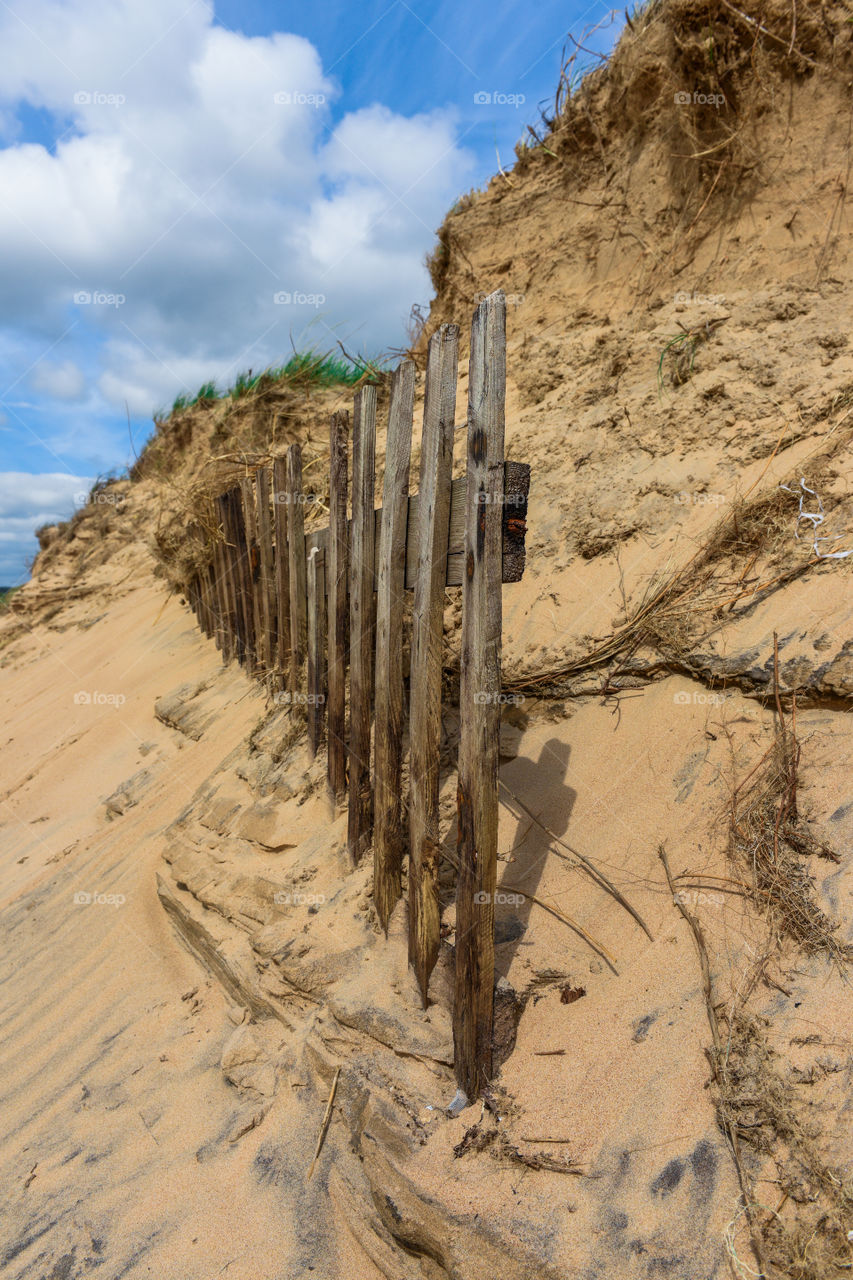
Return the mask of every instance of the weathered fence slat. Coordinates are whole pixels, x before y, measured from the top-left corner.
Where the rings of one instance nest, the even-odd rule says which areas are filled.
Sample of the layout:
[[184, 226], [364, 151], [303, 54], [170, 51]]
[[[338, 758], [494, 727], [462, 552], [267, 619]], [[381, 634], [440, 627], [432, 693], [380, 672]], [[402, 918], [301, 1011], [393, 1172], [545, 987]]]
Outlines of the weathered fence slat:
[[204, 618], [201, 597], [199, 577], [196, 573], [190, 581], [187, 592], [188, 602], [196, 617], [199, 626], [204, 632]]
[[208, 598], [208, 580], [207, 569], [202, 569], [198, 576], [198, 584], [200, 605], [201, 623], [204, 631], [207, 637], [213, 636], [213, 627], [211, 621], [211, 613]]
[[246, 542], [246, 560], [245, 565], [247, 586], [249, 593], [252, 615], [253, 655], [253, 666], [256, 673], [263, 669], [262, 644], [262, 629], [259, 584], [259, 558], [257, 534], [256, 507], [254, 487], [251, 476], [243, 476], [240, 481], [240, 486]]
[[289, 668], [291, 638], [290, 631], [290, 607], [289, 562], [287, 543], [287, 464], [285, 456], [277, 456], [273, 461], [273, 488], [277, 617], [278, 655], [278, 671], [282, 688]]
[[223, 655], [227, 662], [237, 657], [236, 634], [236, 624], [231, 587], [229, 567], [229, 556], [227, 542], [228, 537], [224, 498], [221, 494], [214, 500], [214, 513], [220, 536], [217, 538], [214, 548], [215, 559], [218, 563], [218, 582], [223, 624]]
[[276, 602], [269, 488], [269, 472], [265, 466], [255, 471], [256, 520], [259, 554], [258, 590], [261, 621], [260, 653], [265, 669], [268, 673], [273, 671], [276, 656], [275, 637], [277, 607]]
[[307, 642], [307, 596], [301, 449], [299, 444], [291, 444], [287, 454], [287, 539], [289, 564], [291, 651], [290, 670], [290, 688], [291, 698], [304, 691], [304, 666]]
[[213, 627], [211, 621], [211, 612], [208, 599], [208, 577], [207, 568], [202, 568], [198, 576], [198, 586], [200, 609], [200, 620], [202, 629], [208, 638], [213, 637]]
[[307, 682], [308, 704], [308, 735], [310, 752], [313, 759], [322, 739], [326, 694], [326, 628], [325, 550], [315, 544], [309, 553], [307, 561]]
[[[503, 507], [503, 583], [521, 581], [525, 563], [525, 528], [530, 470], [529, 464], [506, 462]], [[464, 538], [466, 519], [467, 478], [463, 476], [454, 480], [451, 487], [446, 586], [462, 586], [464, 578]], [[417, 533], [420, 496], [416, 494], [410, 498], [406, 555], [406, 589], [414, 588], [417, 566]]]
[[[467, 475], [452, 482], [459, 327], [445, 324], [431, 337], [427, 361], [419, 492], [408, 496], [416, 370], [405, 360], [392, 377], [382, 509], [374, 510], [376, 387], [366, 384], [354, 396], [352, 521], [347, 517], [349, 413], [335, 413], [331, 421], [329, 528], [305, 532], [301, 450], [297, 444], [214, 499], [215, 530], [208, 565], [186, 582], [186, 598], [204, 632], [214, 637], [226, 660], [235, 656], [252, 676], [276, 673], [307, 722], [308, 746], [314, 757], [326, 729], [329, 783], [337, 801], [350, 789], [347, 840], [352, 861], [358, 863], [374, 836], [374, 901], [384, 930], [401, 894], [406, 809], [402, 783], [405, 685], [403, 679], [404, 592], [413, 589], [410, 699], [408, 948], [425, 1006], [440, 943], [439, 806], [443, 624], [446, 587], [462, 586], [462, 631], [457, 819], [458, 862], [453, 1027], [456, 1077], [469, 1099], [479, 1094], [491, 1075], [494, 1008], [494, 897], [496, 888], [502, 583], [519, 581], [524, 571], [529, 466], [504, 459], [506, 306], [500, 291], [479, 305], [472, 324], [467, 425]], [[188, 529], [188, 538], [204, 547], [204, 526]], [[348, 726], [346, 675], [349, 661], [351, 675]]]
[[409, 914], [409, 954], [426, 1008], [429, 977], [437, 959], [440, 937], [440, 915], [438, 891], [439, 837], [438, 820], [443, 618], [447, 559], [458, 352], [458, 325], [442, 325], [430, 340], [426, 376], [419, 494], [418, 563], [414, 591], [410, 694], [410, 855], [408, 892]]
[[405, 556], [409, 479], [416, 368], [411, 361], [403, 361], [392, 377], [386, 450], [382, 513], [376, 571], [376, 634], [374, 764], [374, 905], [386, 934], [390, 915], [401, 894], [401, 871], [403, 851], [402, 807], [403, 655], [403, 615], [405, 580]]
[[196, 617], [200, 627], [202, 627], [200, 612], [198, 584], [198, 578], [196, 574], [190, 580], [186, 589], [186, 601]]
[[[216, 605], [216, 642], [224, 660], [227, 664], [231, 657], [231, 636], [228, 624], [225, 591], [222, 545], [221, 538], [215, 537], [212, 550], [213, 555], [212, 574]], [[214, 502], [214, 517], [218, 523], [217, 507]]]
[[188, 601], [195, 616], [200, 629], [206, 633], [206, 622], [202, 597], [200, 576], [197, 572], [192, 578], [189, 585], [188, 596]]
[[347, 500], [348, 478], [347, 441], [349, 429], [349, 413], [338, 412], [332, 415], [330, 434], [330, 522], [327, 567], [328, 577], [328, 698], [327, 738], [328, 742], [328, 779], [333, 795], [339, 799], [346, 791], [345, 695], [347, 631], [347, 575], [348, 557], [347, 534]]
[[460, 701], [461, 730], [458, 771], [458, 873], [456, 911], [454, 1030], [455, 1071], [460, 1088], [473, 1100], [491, 1076], [494, 980], [494, 899], [497, 864], [499, 704], [502, 609], [502, 508], [504, 473], [505, 365], [506, 302], [500, 291], [487, 297], [478, 307], [472, 325], [469, 376], [467, 490], [462, 622]]
[[231, 514], [234, 543], [234, 568], [238, 585], [244, 632], [244, 661], [247, 674], [254, 675], [256, 664], [255, 655], [254, 610], [249, 551], [244, 520], [244, 505], [242, 489], [239, 485], [231, 491]]
[[212, 637], [217, 650], [222, 651], [223, 643], [223, 634], [221, 624], [219, 591], [217, 577], [216, 544], [214, 540], [210, 547], [211, 561], [207, 570], [207, 586], [213, 633]]
[[202, 575], [204, 587], [205, 600], [208, 618], [208, 635], [214, 639], [215, 644], [218, 640], [218, 623], [216, 607], [216, 588], [213, 567], [212, 563], [207, 566]]
[[247, 636], [241, 573], [240, 568], [240, 551], [236, 515], [239, 504], [239, 492], [231, 488], [222, 497], [228, 586], [230, 596], [235, 645], [235, 655], [240, 664], [249, 669], [250, 660], [247, 653]]
[[370, 842], [372, 826], [372, 791], [370, 770], [371, 718], [373, 698], [374, 598], [374, 528], [376, 387], [366, 383], [356, 394], [354, 403], [353, 432], [352, 515], [350, 553], [350, 709], [348, 850], [353, 863], [358, 863]]

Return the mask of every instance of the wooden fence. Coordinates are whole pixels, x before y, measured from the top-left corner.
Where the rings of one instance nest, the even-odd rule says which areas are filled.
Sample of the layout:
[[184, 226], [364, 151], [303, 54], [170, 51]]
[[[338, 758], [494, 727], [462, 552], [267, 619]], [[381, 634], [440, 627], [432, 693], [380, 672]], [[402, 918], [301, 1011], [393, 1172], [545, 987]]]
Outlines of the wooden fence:
[[[415, 365], [404, 360], [392, 376], [381, 509], [375, 509], [376, 387], [364, 384], [355, 394], [353, 413], [335, 413], [331, 419], [329, 527], [305, 532], [301, 450], [296, 443], [269, 468], [261, 467], [214, 500], [216, 527], [209, 567], [188, 585], [188, 598], [205, 633], [214, 638], [225, 659], [237, 659], [249, 674], [272, 681], [278, 697], [305, 719], [312, 754], [326, 739], [328, 782], [338, 801], [348, 796], [348, 850], [355, 864], [373, 847], [375, 908], [384, 929], [401, 894], [403, 854], [408, 849], [409, 955], [425, 1004], [440, 942], [439, 861], [439, 755], [441, 722], [443, 617], [447, 589], [462, 588], [462, 619], [454, 1024], [456, 1074], [461, 1088], [473, 1099], [490, 1077], [494, 986], [494, 897], [496, 882], [502, 585], [523, 576], [529, 466], [504, 460], [505, 364], [505, 298], [499, 291], [480, 304], [473, 318], [470, 349], [466, 475], [452, 482], [459, 327], [444, 324], [429, 341], [418, 493], [408, 495], [415, 389]], [[409, 694], [409, 794], [404, 800], [404, 609], [407, 590], [412, 592]], [[347, 477], [351, 433], [352, 478]]]

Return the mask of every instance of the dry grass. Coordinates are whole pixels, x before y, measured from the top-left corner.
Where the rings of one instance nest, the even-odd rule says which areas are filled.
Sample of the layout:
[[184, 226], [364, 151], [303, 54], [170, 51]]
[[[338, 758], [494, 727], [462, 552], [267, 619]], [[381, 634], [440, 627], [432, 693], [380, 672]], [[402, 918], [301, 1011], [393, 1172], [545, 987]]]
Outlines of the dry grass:
[[[627, 609], [627, 622], [579, 658], [505, 679], [505, 691], [544, 696], [565, 696], [565, 682], [586, 671], [627, 659], [639, 649], [654, 649], [666, 663], [689, 669], [691, 651], [731, 621], [736, 610], [751, 608], [790, 581], [823, 563], [813, 554], [808, 538], [794, 539], [796, 507], [791, 496], [776, 485], [760, 490], [754, 488], [741, 498], [734, 501], [691, 557], [675, 570], [668, 565], [652, 576], [638, 604]], [[813, 484], [821, 485], [833, 472], [834, 458], [853, 441], [853, 431], [833, 430], [814, 452], [800, 464], [797, 474], [809, 474]], [[827, 514], [836, 504], [825, 503]]]
[[836, 926], [819, 907], [814, 896], [814, 882], [805, 865], [804, 857], [817, 856], [840, 861], [832, 848], [814, 836], [798, 813], [797, 792], [801, 747], [796, 734], [796, 696], [787, 720], [779, 697], [778, 650], [774, 636], [774, 687], [776, 703], [776, 728], [772, 745], [759, 762], [733, 791], [731, 805], [730, 852], [734, 864], [747, 875], [753, 899], [768, 922], [772, 939], [788, 938], [808, 954], [823, 952], [838, 963], [853, 958], [853, 949], [837, 941]]
[[753, 899], [765, 915], [774, 934], [789, 938], [808, 953], [824, 952], [837, 960], [850, 959], [853, 949], [839, 943], [835, 935], [836, 926], [817, 905], [814, 896], [814, 882], [802, 858], [809, 855], [837, 857], [810, 833], [796, 813], [796, 781], [799, 746], [790, 734], [787, 746], [781, 741], [775, 741], [762, 767], [746, 788], [735, 792], [733, 799], [732, 826], [732, 854], [736, 863], [750, 873]]
[[[779, 1056], [767, 1042], [767, 1021], [740, 1010], [732, 1015], [725, 1030], [725, 1055], [721, 1069], [716, 1103], [721, 1126], [732, 1128], [758, 1168], [769, 1161], [775, 1164], [780, 1195], [773, 1208], [751, 1203], [769, 1276], [782, 1275], [793, 1280], [828, 1280], [850, 1270], [853, 1256], [846, 1234], [853, 1219], [853, 1186], [840, 1170], [829, 1165], [821, 1153], [814, 1122], [808, 1118], [807, 1109]], [[749, 1275], [741, 1263], [740, 1275]]]
[[656, 649], [664, 658], [684, 664], [693, 648], [724, 624], [727, 615], [740, 603], [753, 604], [819, 562], [798, 550], [790, 555], [788, 566], [779, 574], [774, 566], [764, 577], [750, 576], [761, 558], [769, 565], [790, 532], [791, 500], [776, 488], [769, 492], [734, 503], [693, 556], [676, 571], [663, 570], [650, 580], [643, 597], [620, 628], [583, 656], [572, 661], [504, 681], [507, 691], [559, 696], [560, 682], [580, 673], [630, 655], [642, 648]]
[[[699, 921], [677, 900], [678, 908], [691, 927], [699, 957], [712, 1045], [707, 1051], [712, 1069], [717, 1120], [729, 1143], [741, 1186], [742, 1206], [725, 1234], [733, 1272], [740, 1277], [789, 1277], [793, 1280], [827, 1280], [853, 1264], [847, 1233], [853, 1211], [853, 1182], [826, 1160], [821, 1148], [822, 1126], [812, 1097], [803, 1097], [802, 1086], [810, 1087], [822, 1075], [841, 1068], [831, 1061], [815, 1071], [796, 1073], [769, 1044], [767, 1020], [747, 1010], [744, 997], [728, 1011], [715, 997], [705, 936]], [[801, 844], [805, 834], [795, 825], [796, 767], [800, 751], [791, 727], [779, 723], [774, 749], [746, 781], [751, 784], [742, 797], [757, 796], [761, 802], [749, 807], [749, 853], [754, 868], [753, 897], [768, 921], [769, 944], [754, 973], [760, 976], [783, 935], [791, 938], [806, 952], [824, 951], [841, 963], [848, 953], [833, 937], [832, 927], [813, 902], [810, 879], [794, 861], [793, 846], [781, 857], [789, 825]], [[738, 1255], [738, 1224], [743, 1216], [758, 1269]], [[770, 1206], [757, 1200], [756, 1183], [776, 1183], [781, 1193]], [[660, 852], [670, 889], [675, 889], [664, 848]], [[826, 846], [813, 842], [814, 851], [826, 853]]]
[[669, 142], [674, 172], [687, 179], [691, 221], [705, 196], [715, 189], [719, 196], [758, 170], [762, 157], [755, 121], [769, 108], [779, 107], [781, 79], [806, 75], [838, 58], [846, 37], [843, 6], [821, 6], [821, 15], [793, 0], [742, 0], [737, 6], [726, 0], [654, 0], [626, 14], [626, 27], [612, 56], [603, 55], [593, 47], [600, 22], [564, 48], [561, 72], [551, 109], [542, 112], [539, 126], [530, 126], [516, 152], [521, 170], [533, 163], [558, 163], [569, 176], [596, 164], [608, 183], [615, 168], [611, 140], [629, 118], [633, 137], [655, 129]]
[[[158, 432], [137, 464], [138, 478], [152, 480], [153, 545], [160, 572], [175, 590], [183, 591], [194, 576], [211, 564], [215, 543], [221, 536], [213, 507], [215, 498], [285, 453], [290, 444], [298, 442], [302, 448], [304, 491], [312, 496], [304, 511], [307, 530], [328, 523], [328, 423], [333, 410], [351, 405], [353, 387], [320, 387], [308, 394], [287, 382], [261, 379], [238, 398], [195, 405], [159, 423]], [[389, 391], [383, 382], [378, 389], [380, 412]]]
[[[853, 1183], [825, 1160], [820, 1148], [821, 1127], [810, 1099], [803, 1101], [797, 1085], [814, 1083], [814, 1073], [794, 1075], [767, 1041], [768, 1022], [740, 1006], [729, 1013], [724, 1054], [718, 1054], [717, 1109], [722, 1127], [756, 1152], [756, 1172], [768, 1159], [775, 1163], [781, 1198], [775, 1208], [760, 1207], [749, 1197], [753, 1228], [760, 1233], [759, 1247], [770, 1272], [798, 1280], [827, 1280], [853, 1265], [853, 1255], [846, 1234], [853, 1219]], [[838, 942], [836, 927], [815, 902], [813, 879], [802, 860], [809, 855], [840, 861], [829, 845], [815, 837], [798, 813], [797, 798], [801, 746], [796, 732], [796, 698], [787, 717], [778, 692], [778, 647], [774, 641], [775, 732], [771, 747], [732, 793], [730, 852], [738, 872], [768, 926], [767, 956], [777, 951], [785, 938], [806, 954], [824, 954], [841, 967], [853, 956], [853, 948]], [[729, 1245], [736, 1271], [745, 1273], [730, 1238]]]

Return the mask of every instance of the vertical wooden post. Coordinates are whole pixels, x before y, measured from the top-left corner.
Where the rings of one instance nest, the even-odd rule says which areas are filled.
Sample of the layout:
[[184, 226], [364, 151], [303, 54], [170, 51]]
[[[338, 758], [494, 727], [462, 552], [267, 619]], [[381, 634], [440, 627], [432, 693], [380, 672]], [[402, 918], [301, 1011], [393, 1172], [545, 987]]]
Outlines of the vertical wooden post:
[[240, 481], [243, 519], [246, 544], [245, 572], [244, 576], [251, 611], [252, 663], [253, 672], [258, 675], [263, 668], [263, 661], [261, 645], [262, 633], [259, 584], [259, 557], [254, 486], [251, 476], [243, 476]]
[[502, 502], [504, 491], [505, 351], [506, 302], [500, 290], [482, 301], [473, 318], [469, 373], [467, 490], [465, 527], [460, 700], [461, 729], [458, 776], [458, 873], [455, 958], [456, 974], [453, 1022], [456, 1076], [460, 1087], [473, 1101], [491, 1076], [494, 984], [494, 901], [497, 853], [500, 662], [502, 614]]
[[415, 365], [405, 360], [392, 375], [380, 535], [376, 575], [377, 587], [374, 773], [374, 904], [386, 934], [391, 913], [400, 896], [403, 843], [401, 782], [403, 709], [403, 618], [409, 478], [415, 383]]
[[260, 652], [267, 673], [273, 673], [276, 653], [275, 637], [277, 610], [275, 587], [269, 490], [269, 470], [262, 466], [255, 472], [256, 518], [260, 564], [259, 569], [259, 602], [261, 621]]
[[221, 652], [223, 641], [221, 628], [220, 605], [217, 578], [217, 548], [215, 540], [209, 543], [211, 556], [211, 561], [206, 572], [207, 592], [212, 628], [212, 635], [217, 649]]
[[307, 678], [308, 700], [308, 737], [311, 756], [315, 755], [322, 738], [326, 696], [326, 620], [325, 549], [315, 544], [309, 552], [307, 563]]
[[201, 570], [198, 576], [199, 603], [200, 605], [200, 622], [206, 638], [212, 636], [213, 632], [210, 620], [210, 614], [207, 596], [207, 574], [206, 570]]
[[214, 575], [213, 563], [211, 562], [203, 572], [203, 588], [208, 620], [208, 635], [214, 639], [215, 644], [219, 647], [219, 638]]
[[304, 666], [307, 642], [307, 594], [301, 450], [299, 444], [295, 443], [289, 447], [287, 455], [287, 535], [289, 560], [291, 656], [290, 661], [290, 689], [292, 704], [297, 706], [297, 699], [304, 694]]
[[245, 631], [242, 606], [242, 594], [240, 585], [233, 515], [233, 504], [234, 490], [229, 490], [217, 499], [220, 509], [224, 537], [223, 552], [225, 567], [225, 580], [232, 641], [231, 652], [241, 665], [245, 665]]
[[187, 584], [184, 590], [186, 601], [191, 609], [200, 625], [197, 584], [197, 577], [193, 576]]
[[217, 538], [214, 550], [215, 560], [217, 568], [217, 582], [220, 607], [223, 642], [221, 646], [225, 662], [231, 661], [236, 655], [234, 628], [228, 566], [228, 559], [226, 542], [227, 536], [222, 498], [217, 496], [214, 503], [215, 518], [221, 532], [221, 537]]
[[415, 970], [426, 1008], [429, 977], [437, 959], [440, 937], [440, 915], [438, 891], [439, 837], [438, 809], [443, 619], [447, 562], [457, 370], [458, 325], [443, 325], [430, 339], [426, 377], [419, 499], [418, 557], [414, 592], [410, 700], [410, 848], [409, 881], [409, 959]]
[[205, 607], [203, 578], [201, 572], [196, 575], [195, 579], [196, 613], [199, 627], [204, 634], [208, 635], [207, 617]]
[[212, 546], [213, 560], [211, 568], [211, 584], [215, 623], [215, 640], [224, 662], [228, 659], [224, 608], [221, 575], [221, 544], [217, 538]]
[[337, 412], [332, 416], [330, 434], [330, 523], [327, 567], [329, 600], [328, 623], [328, 777], [331, 790], [336, 799], [341, 799], [346, 789], [345, 696], [347, 631], [347, 583], [348, 561], [347, 528], [347, 500], [348, 478], [347, 441], [349, 429], [349, 413]]
[[372, 794], [370, 770], [371, 718], [373, 696], [374, 600], [374, 545], [375, 435], [376, 387], [367, 383], [354, 396], [351, 557], [350, 562], [350, 719], [348, 848], [353, 863], [358, 863], [370, 842], [372, 822]]
[[291, 640], [290, 617], [289, 556], [287, 542], [287, 465], [285, 457], [277, 456], [273, 463], [273, 488], [275, 543], [275, 566], [277, 609], [278, 659], [279, 685], [284, 688], [286, 673], [289, 669]]
[[228, 662], [232, 656], [229, 626], [228, 606], [225, 575], [222, 521], [220, 510], [220, 500], [217, 496], [213, 501], [213, 518], [217, 531], [213, 549], [215, 577], [221, 632], [221, 642], [220, 646], [224, 662]]
[[254, 639], [252, 597], [250, 584], [248, 552], [243, 515], [242, 489], [238, 486], [233, 488], [228, 495], [232, 537], [232, 568], [237, 589], [238, 603], [238, 620], [242, 629], [242, 659], [247, 675], [252, 676], [255, 668], [255, 643]]

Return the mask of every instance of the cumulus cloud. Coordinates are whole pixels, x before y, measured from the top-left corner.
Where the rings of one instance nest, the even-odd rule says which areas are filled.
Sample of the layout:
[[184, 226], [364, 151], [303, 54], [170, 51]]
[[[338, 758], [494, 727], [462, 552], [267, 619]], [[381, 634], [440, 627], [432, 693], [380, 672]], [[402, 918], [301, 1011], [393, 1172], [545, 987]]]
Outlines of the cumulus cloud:
[[61, 473], [47, 473], [35, 475], [12, 471], [0, 472], [0, 586], [15, 585], [26, 576], [25, 558], [37, 550], [34, 530], [42, 525], [69, 518], [75, 506], [84, 499], [92, 484], [92, 478]]
[[[325, 344], [357, 332], [361, 342], [375, 348], [397, 343], [410, 302], [423, 299], [427, 288], [422, 259], [447, 205], [464, 185], [472, 159], [457, 144], [454, 118], [440, 111], [407, 119], [380, 105], [349, 113], [311, 42], [290, 33], [251, 38], [214, 25], [211, 5], [199, 2], [176, 19], [172, 0], [104, 7], [93, 0], [29, 0], [24, 23], [7, 7], [0, 9], [0, 116], [22, 101], [50, 110], [67, 131], [53, 149], [13, 141], [0, 150], [0, 237], [8, 264], [0, 323], [32, 334], [34, 358], [71, 325], [65, 345], [96, 343], [101, 363], [97, 384], [102, 397], [117, 405], [127, 397], [142, 409], [140, 374], [153, 365], [160, 369], [147, 407], [184, 389], [185, 370], [200, 381], [249, 350], [257, 367], [289, 350], [291, 333]], [[43, 372], [41, 389], [67, 397], [72, 380]], [[323, 306], [281, 301], [282, 293], [323, 295]], [[128, 373], [128, 349], [137, 370]]]
[[32, 380], [33, 387], [59, 400], [72, 401], [78, 400], [83, 396], [86, 386], [85, 376], [81, 368], [72, 360], [57, 362], [44, 360], [39, 362], [33, 373]]
[[[468, 185], [473, 158], [458, 142], [459, 124], [448, 110], [405, 117], [379, 104], [348, 113], [341, 91], [310, 41], [287, 32], [252, 38], [215, 25], [212, 5], [203, 0], [184, 8], [170, 0], [120, 0], [108, 6], [88, 0], [22, 0], [0, 7], [0, 239], [5, 263], [0, 308], [0, 428], [19, 465], [105, 471], [125, 460], [128, 450], [125, 402], [137, 441], [152, 412], [212, 378], [225, 388], [241, 369], [277, 363], [296, 345], [331, 349], [340, 337], [348, 347], [372, 352], [400, 344], [410, 304], [430, 296], [423, 258], [449, 202]], [[1, 508], [14, 495], [0, 489], [0, 581], [9, 575], [17, 545], [16, 578], [37, 524], [67, 513], [62, 504], [84, 482], [57, 474], [28, 478], [23, 510]], [[54, 146], [22, 140], [21, 104], [54, 121]]]

